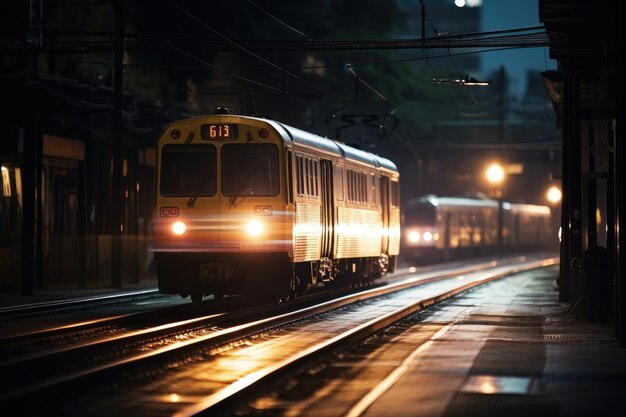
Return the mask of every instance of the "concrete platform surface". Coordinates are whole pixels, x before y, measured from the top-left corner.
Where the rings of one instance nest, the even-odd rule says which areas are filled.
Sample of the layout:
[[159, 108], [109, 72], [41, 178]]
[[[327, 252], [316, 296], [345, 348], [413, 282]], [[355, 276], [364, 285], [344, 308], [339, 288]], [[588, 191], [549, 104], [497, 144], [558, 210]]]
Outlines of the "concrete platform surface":
[[[558, 267], [549, 267], [523, 273], [489, 284], [457, 297], [444, 310], [455, 309], [463, 315], [453, 324], [445, 327], [431, 337], [427, 348], [421, 347], [408, 364], [408, 371], [379, 392], [365, 410], [355, 414], [367, 416], [443, 416], [447, 417], [496, 416], [626, 416], [626, 349], [618, 346], [612, 322], [593, 322], [568, 311], [569, 304], [559, 303], [556, 282]], [[407, 331], [403, 338], [410, 338], [412, 333]]]

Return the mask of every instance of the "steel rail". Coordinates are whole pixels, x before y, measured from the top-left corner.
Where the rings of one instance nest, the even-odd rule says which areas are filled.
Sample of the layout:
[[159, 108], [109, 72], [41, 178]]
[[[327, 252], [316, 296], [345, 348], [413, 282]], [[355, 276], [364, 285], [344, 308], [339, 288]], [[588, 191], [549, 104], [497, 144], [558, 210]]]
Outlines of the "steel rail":
[[[0, 401], [19, 402], [31, 396], [39, 397], [43, 393], [52, 394], [69, 387], [76, 389], [85, 388], [85, 384], [81, 384], [84, 380], [112, 378], [123, 371], [131, 371], [140, 367], [153, 366], [155, 361], [166, 361], [207, 346], [218, 346], [309, 317], [353, 303], [430, 282], [446, 279], [456, 275], [483, 270], [494, 266], [498, 263], [490, 262], [466, 268], [455, 269], [443, 274], [439, 271], [429, 271], [420, 278], [412, 277], [384, 287], [367, 290], [352, 294], [298, 310], [252, 322], [234, 326], [187, 340], [177, 342], [147, 352], [143, 351], [129, 355], [124, 358], [106, 359], [100, 363], [87, 369], [77, 369], [62, 375], [55, 375], [40, 379], [27, 386], [8, 386], [0, 396]], [[147, 331], [137, 336], [129, 336], [130, 340], [139, 341], [151, 332]], [[155, 331], [168, 333], [168, 329], [163, 328]], [[23, 365], [14, 369], [24, 369]], [[202, 318], [196, 319], [199, 323]], [[173, 323], [171, 328], [176, 328]], [[69, 355], [66, 351], [63, 355]]]
[[378, 318], [373, 319], [348, 331], [312, 346], [296, 354], [254, 372], [207, 397], [199, 403], [186, 408], [175, 414], [175, 417], [186, 417], [199, 415], [224, 416], [231, 414], [235, 406], [257, 396], [269, 386], [273, 386], [278, 381], [291, 377], [325, 358], [354, 344], [401, 320], [410, 315], [474, 287], [520, 272], [552, 265], [558, 263], [558, 258], [546, 259], [511, 268], [501, 272], [489, 273], [482, 279], [474, 280], [447, 291], [420, 299], [397, 309]]

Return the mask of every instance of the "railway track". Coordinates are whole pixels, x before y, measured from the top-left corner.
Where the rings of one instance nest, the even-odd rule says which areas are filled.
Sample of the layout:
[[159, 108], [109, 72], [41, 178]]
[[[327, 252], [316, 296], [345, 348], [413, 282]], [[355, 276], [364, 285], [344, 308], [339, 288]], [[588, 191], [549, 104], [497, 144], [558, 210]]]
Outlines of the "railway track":
[[[61, 394], [70, 391], [89, 398], [90, 407], [102, 405], [102, 398], [93, 398], [94, 387], [126, 386], [139, 392], [130, 398], [145, 398], [145, 391], [156, 392], [148, 376], [153, 376], [165, 386], [177, 385], [177, 380], [193, 379], [196, 372], [203, 374], [197, 367], [211, 370], [210, 362], [226, 364], [218, 379], [222, 379], [210, 395], [206, 395], [206, 387], [185, 400], [176, 399], [181, 395], [164, 390], [158, 402], [163, 414], [193, 415], [208, 410], [212, 413], [228, 410], [263, 384], [282, 378], [302, 367], [371, 334], [412, 313], [476, 285], [522, 269], [545, 265], [545, 261], [523, 263], [516, 267], [489, 264], [445, 272], [433, 271], [400, 280], [393, 284], [322, 302], [304, 297], [297, 303], [280, 307], [288, 311], [277, 315], [278, 307], [259, 308], [230, 313], [202, 316], [132, 331], [126, 331], [60, 349], [43, 350], [35, 355], [17, 356], [0, 363], [0, 371], [5, 376], [0, 401], [13, 404], [30, 404], [31, 399], [46, 398], [65, 413], [73, 409], [84, 409], [85, 404], [68, 406]], [[282, 358], [269, 358], [263, 366], [228, 373], [227, 368], [238, 368], [232, 355], [249, 347], [275, 343], [282, 337], [294, 337], [309, 327], [326, 323], [334, 334], [324, 334], [319, 343], [314, 343]], [[120, 404], [127, 392], [123, 389], [104, 401]], [[403, 304], [388, 311], [372, 305], [392, 305], [398, 303]], [[429, 286], [428, 293], [418, 296], [410, 291], [423, 291]], [[358, 319], [344, 320], [350, 310]], [[11, 341], [3, 340], [0, 347], [11, 346]], [[22, 335], [22, 342], [27, 342], [28, 336]], [[336, 321], [345, 322], [345, 326], [338, 326]], [[152, 409], [148, 414], [161, 414]]]

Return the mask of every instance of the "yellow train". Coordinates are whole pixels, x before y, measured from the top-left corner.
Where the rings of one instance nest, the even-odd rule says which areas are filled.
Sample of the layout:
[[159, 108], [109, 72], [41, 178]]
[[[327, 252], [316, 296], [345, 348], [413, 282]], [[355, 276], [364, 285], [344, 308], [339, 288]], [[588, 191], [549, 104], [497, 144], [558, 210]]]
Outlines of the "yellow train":
[[395, 269], [400, 248], [400, 218], [399, 173], [394, 163], [387, 159], [272, 120], [228, 114], [216, 114], [177, 121], [170, 124], [159, 139], [158, 153], [153, 247], [160, 293], [189, 296], [195, 304], [211, 293], [218, 299], [227, 294], [266, 295], [277, 303], [293, 298], [319, 282], [338, 281], [365, 283]]

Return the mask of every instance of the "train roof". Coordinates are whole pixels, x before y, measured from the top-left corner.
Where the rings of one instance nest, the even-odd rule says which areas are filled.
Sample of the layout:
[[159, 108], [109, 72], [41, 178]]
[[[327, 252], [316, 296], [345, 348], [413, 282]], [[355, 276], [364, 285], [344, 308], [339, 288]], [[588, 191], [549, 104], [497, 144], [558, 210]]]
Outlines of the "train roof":
[[196, 121], [199, 119], [206, 119], [215, 117], [222, 120], [230, 118], [245, 119], [253, 120], [269, 124], [282, 136], [284, 141], [290, 141], [297, 144], [319, 150], [338, 157], [344, 157], [348, 160], [361, 163], [379, 168], [383, 168], [394, 172], [398, 172], [396, 165], [389, 159], [358, 149], [337, 141], [329, 139], [271, 119], [248, 116], [229, 114], [217, 114], [213, 115], [199, 116], [175, 122], [176, 123]]
[[[449, 206], [460, 207], [498, 207], [498, 201], [485, 198], [448, 197], [440, 197], [433, 195], [428, 195], [410, 200], [405, 204], [405, 208], [414, 205], [430, 205], [434, 207], [445, 207]], [[518, 203], [503, 202], [503, 208], [514, 213], [523, 213], [543, 215], [551, 215], [551, 210], [548, 206]]]
[[[262, 119], [271, 124], [280, 126], [286, 131], [293, 142], [318, 149], [322, 149], [332, 153], [338, 156], [342, 156], [349, 160], [359, 162], [377, 167], [384, 168], [395, 172], [399, 171], [392, 161], [388, 159], [363, 150], [358, 149], [343, 143], [330, 139], [322, 137], [282, 123], [267, 119]], [[276, 129], [280, 132], [282, 130]]]
[[499, 203], [495, 200], [458, 197], [440, 197], [433, 195], [428, 195], [407, 201], [407, 206], [415, 204], [424, 204], [431, 205], [435, 207], [440, 206], [456, 206], [479, 207], [497, 207]]

